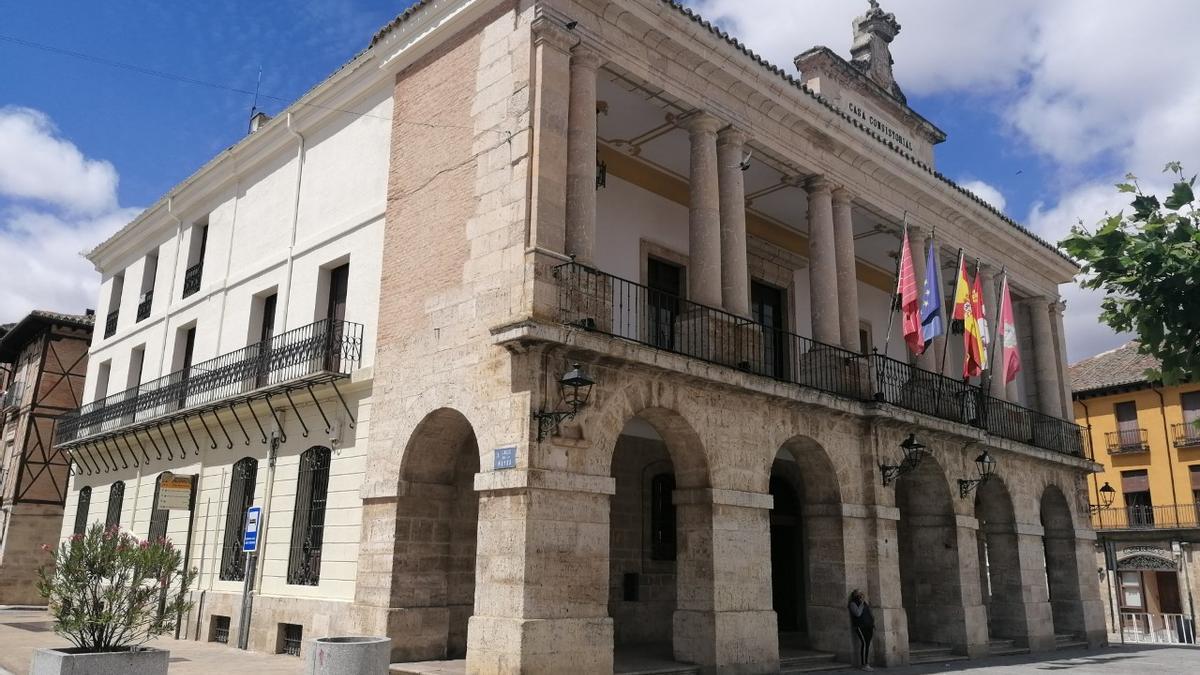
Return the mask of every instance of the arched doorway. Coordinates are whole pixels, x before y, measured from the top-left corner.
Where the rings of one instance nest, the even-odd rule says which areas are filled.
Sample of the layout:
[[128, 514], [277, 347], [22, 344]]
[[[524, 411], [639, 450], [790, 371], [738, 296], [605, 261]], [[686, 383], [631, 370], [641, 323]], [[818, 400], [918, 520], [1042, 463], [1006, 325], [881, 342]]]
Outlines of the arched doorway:
[[458, 658], [466, 655], [468, 622], [474, 606], [478, 502], [473, 486], [474, 475], [479, 472], [479, 453], [475, 434], [468, 420], [457, 410], [442, 408], [427, 415], [417, 427], [405, 448], [401, 463], [391, 587], [391, 606], [404, 608], [403, 624], [420, 628], [393, 636], [393, 661]]
[[978, 523], [978, 553], [981, 595], [987, 609], [988, 631], [990, 637], [1013, 642], [1028, 647], [1029, 629], [1025, 610], [1018, 537], [1013, 506], [1010, 494], [1002, 479], [994, 476], [978, 487], [975, 498], [975, 512]]
[[961, 583], [956, 520], [949, 489], [941, 468], [933, 457], [926, 456], [917, 469], [899, 478], [896, 484], [896, 500], [900, 513], [898, 525], [899, 567], [903, 605], [907, 616], [910, 651], [931, 646], [961, 650], [966, 648], [965, 616]]
[[781, 654], [796, 649], [812, 649], [838, 653], [847, 651], [848, 630], [845, 625], [846, 577], [839, 490], [837, 476], [823, 448], [809, 437], [796, 437], [783, 444], [773, 462], [768, 489], [775, 502], [770, 517], [772, 599], [779, 629]]
[[684, 634], [694, 622], [679, 619], [680, 612], [711, 607], [711, 593], [705, 598], [705, 589], [712, 587], [712, 578], [702, 578], [705, 570], [711, 571], [711, 560], [705, 562], [704, 555], [711, 556], [711, 514], [690, 503], [679, 503], [677, 491], [708, 486], [708, 473], [699, 439], [674, 412], [656, 409], [645, 411], [627, 421], [616, 440], [611, 467], [616, 486], [610, 506], [609, 612], [614, 624], [614, 646], [620, 658], [632, 653], [657, 660], [695, 661], [696, 637]]
[[1050, 485], [1043, 492], [1040, 503], [1040, 516], [1043, 529], [1043, 541], [1047, 588], [1052, 614], [1055, 636], [1077, 638], [1085, 635], [1086, 629], [1084, 619], [1074, 525], [1069, 506], [1063, 492], [1056, 486]]

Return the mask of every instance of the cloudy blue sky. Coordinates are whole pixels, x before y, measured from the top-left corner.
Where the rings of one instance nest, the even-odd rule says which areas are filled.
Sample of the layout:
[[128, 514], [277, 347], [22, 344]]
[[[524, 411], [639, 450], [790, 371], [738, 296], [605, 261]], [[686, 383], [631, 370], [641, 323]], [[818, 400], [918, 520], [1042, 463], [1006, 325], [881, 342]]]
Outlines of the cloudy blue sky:
[[[29, 46], [31, 42], [241, 90], [252, 90], [262, 68], [260, 107], [273, 114], [366, 46], [374, 30], [408, 6], [408, 1], [345, 0], [257, 3], [212, 0], [202, 3], [166, 3], [149, 0], [61, 1], [10, 6], [0, 27], [0, 227], [0, 322], [17, 318], [33, 307], [71, 311], [94, 305], [98, 277], [78, 253], [94, 245], [242, 135], [253, 97], [225, 89], [157, 77]], [[1130, 169], [1154, 184], [1168, 159], [1200, 169], [1200, 77], [1192, 47], [1200, 6], [1195, 0], [1007, 0], [1000, 2], [953, 0], [882, 0], [884, 8], [895, 13], [903, 28], [893, 47], [896, 74], [913, 107], [947, 131], [950, 139], [937, 149], [938, 168], [1048, 238], [1056, 241], [1079, 219], [1093, 224], [1105, 211], [1123, 206], [1111, 185]], [[866, 0], [690, 0], [690, 4], [773, 62], [790, 68], [792, 57], [813, 44], [824, 44], [848, 57], [852, 18], [866, 7]], [[1071, 360], [1114, 346], [1124, 340], [1096, 323], [1098, 297], [1066, 286]]]

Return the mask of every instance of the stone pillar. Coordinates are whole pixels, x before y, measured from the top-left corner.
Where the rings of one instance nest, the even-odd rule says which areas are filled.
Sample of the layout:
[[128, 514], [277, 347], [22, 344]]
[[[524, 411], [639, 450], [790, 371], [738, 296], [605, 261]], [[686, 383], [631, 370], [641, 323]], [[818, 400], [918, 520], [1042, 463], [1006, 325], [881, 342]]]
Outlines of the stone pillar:
[[689, 300], [712, 307], [722, 306], [720, 201], [719, 196], [716, 133], [721, 124], [718, 119], [706, 113], [699, 113], [684, 122], [690, 137], [689, 221], [689, 266], [687, 272]]
[[779, 673], [777, 620], [772, 603], [769, 521], [770, 495], [718, 489], [697, 488], [674, 491], [678, 527], [677, 604], [673, 620], [674, 660], [699, 664], [704, 672]]
[[614, 478], [540, 470], [517, 470], [477, 473], [474, 488], [480, 493], [475, 606], [469, 629], [466, 671], [470, 673], [502, 674], [612, 673], [613, 623], [608, 614], [610, 497], [616, 491]]
[[539, 17], [532, 22], [534, 49], [534, 79], [532, 113], [533, 149], [531, 175], [531, 245], [548, 251], [561, 253], [565, 245], [568, 105], [570, 93], [569, 51], [575, 41], [565, 29], [547, 17]]
[[832, 208], [832, 184], [822, 176], [814, 176], [805, 183], [808, 194], [810, 312], [811, 310], [813, 339], [828, 345], [840, 345], [841, 340], [834, 219]]
[[1024, 637], [1025, 645], [1033, 652], [1053, 650], [1055, 646], [1055, 630], [1049, 596], [1043, 538], [1044, 532], [1043, 526], [1018, 523], [1015, 527], [1016, 548], [1019, 561], [1021, 581], [1021, 592], [1018, 598], [1021, 605], [1022, 619], [1026, 627]]
[[962, 651], [972, 658], [987, 656], [990, 648], [989, 641], [987, 607], [983, 601], [983, 590], [980, 584], [978, 550], [978, 521], [973, 517], [958, 515], [955, 519], [955, 529], [959, 558], [958, 573], [959, 597], [962, 604], [963, 620], [962, 628], [963, 642], [961, 646]]
[[1062, 390], [1058, 375], [1058, 363], [1051, 325], [1049, 300], [1045, 297], [1036, 297], [1027, 301], [1031, 323], [1033, 342], [1032, 374], [1037, 384], [1038, 408], [1041, 412], [1052, 417], [1061, 418], [1063, 414], [1061, 403]]
[[1064, 322], [1064, 315], [1066, 304], [1065, 300], [1056, 300], [1051, 303], [1050, 308], [1052, 319], [1052, 327], [1055, 332], [1056, 360], [1057, 372], [1060, 385], [1061, 397], [1061, 404], [1064, 418], [1073, 419], [1072, 389], [1068, 374], [1068, 368], [1067, 349]]
[[726, 311], [744, 317], [750, 317], [744, 176], [741, 166], [744, 148], [747, 138], [745, 133], [728, 126], [719, 132], [717, 142], [719, 172], [722, 306]]
[[[876, 625], [872, 654], [873, 664], [891, 667], [907, 664], [909, 656], [909, 634], [907, 613], [904, 607], [899, 562], [899, 539], [898, 526], [900, 511], [897, 507], [880, 505], [869, 506], [845, 505], [848, 513], [854, 516], [845, 519], [845, 536], [848, 560], [864, 560], [867, 564], [857, 571], [851, 567], [847, 569], [847, 587], [851, 590], [858, 588], [864, 591], [871, 603]], [[846, 644], [848, 650], [852, 649], [847, 626]], [[852, 542], [863, 542], [863, 549], [851, 545]]]
[[598, 54], [586, 46], [577, 46], [572, 50], [570, 60], [570, 92], [567, 134], [568, 138], [566, 195], [566, 252], [582, 263], [592, 265], [594, 261], [596, 210], [596, 167], [597, 155], [596, 74], [601, 61]]
[[840, 344], [846, 350], [857, 353], [859, 349], [859, 310], [854, 237], [851, 209], [851, 196], [848, 190], [840, 187], [831, 192], [831, 199], [836, 267], [837, 289], [840, 335]]

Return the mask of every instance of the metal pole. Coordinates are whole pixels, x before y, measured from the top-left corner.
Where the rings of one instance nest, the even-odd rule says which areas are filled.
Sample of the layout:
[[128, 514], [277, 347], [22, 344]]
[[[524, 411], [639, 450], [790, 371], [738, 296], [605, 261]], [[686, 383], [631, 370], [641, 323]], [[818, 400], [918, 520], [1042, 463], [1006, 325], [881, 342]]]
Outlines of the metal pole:
[[[184, 574], [187, 573], [190, 563], [190, 556], [192, 545], [195, 514], [195, 500], [199, 473], [192, 477], [191, 493], [189, 499], [189, 511], [188, 526], [184, 553], [183, 566]], [[175, 631], [175, 639], [178, 641], [181, 631], [182, 607], [177, 611]]]
[[947, 338], [944, 342], [944, 346], [942, 358], [939, 370], [944, 375], [950, 342], [950, 336], [955, 334], [953, 329], [954, 321], [953, 315], [955, 310], [958, 292], [962, 279], [962, 272], [965, 256], [964, 250], [960, 247], [954, 274], [956, 278], [955, 289], [952, 295], [948, 325]]
[[243, 594], [238, 627], [238, 649], [247, 649], [249, 627], [252, 608], [252, 601], [253, 579], [257, 552], [248, 552], [246, 556], [244, 572]]
[[895, 313], [899, 308], [901, 288], [900, 283], [901, 263], [904, 247], [907, 242], [907, 211], [905, 211], [902, 227], [902, 233], [901, 242], [896, 261], [895, 272], [896, 280], [895, 293], [891, 299], [891, 303], [887, 328], [885, 335], [885, 343], [884, 356], [887, 356], [890, 345], [890, 339]]

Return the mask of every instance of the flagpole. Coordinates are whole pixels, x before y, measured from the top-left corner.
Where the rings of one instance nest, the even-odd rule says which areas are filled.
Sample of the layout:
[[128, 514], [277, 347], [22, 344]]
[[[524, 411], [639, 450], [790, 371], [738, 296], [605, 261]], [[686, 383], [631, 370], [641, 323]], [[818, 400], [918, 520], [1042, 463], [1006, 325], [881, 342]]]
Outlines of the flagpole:
[[945, 370], [945, 364], [948, 357], [948, 353], [950, 342], [950, 336], [954, 334], [953, 330], [954, 320], [953, 316], [958, 294], [959, 286], [962, 281], [962, 267], [964, 263], [965, 253], [961, 246], [959, 249], [955, 271], [956, 282], [954, 291], [951, 297], [951, 302], [950, 311], [948, 317], [946, 337], [941, 362], [939, 369], [939, 374], [944, 374]]
[[[981, 259], [977, 256], [973, 280], [980, 280]], [[975, 281], [971, 281], [971, 285], [968, 289], [968, 299], [974, 291]], [[963, 383], [969, 384], [969, 376], [963, 375]], [[984, 368], [981, 367], [979, 376], [982, 384], [983, 380], [983, 372]], [[976, 329], [976, 335], [980, 334], [980, 330], [978, 326], [978, 320], [975, 321]], [[973, 315], [976, 310], [976, 302], [971, 302]], [[967, 356], [964, 342], [964, 367]], [[964, 315], [964, 334], [966, 333], [965, 320]], [[980, 301], [983, 301], [981, 296]]]
[[885, 336], [885, 343], [884, 356], [887, 356], [890, 346], [890, 338], [894, 321], [895, 314], [899, 307], [897, 307], [901, 291], [900, 284], [900, 272], [903, 249], [907, 240], [907, 211], [905, 211], [903, 216], [901, 241], [896, 260], [895, 274], [896, 278], [896, 286], [894, 294], [891, 300], [891, 304], [887, 329]]
[[1002, 325], [1003, 294], [1007, 284], [1007, 277], [1006, 264], [1001, 267], [1001, 281], [999, 289], [996, 295], [996, 322], [989, 325], [989, 333], [995, 333], [990, 336], [992, 340], [988, 371], [989, 375], [988, 383], [989, 391], [992, 387], [992, 381], [996, 375], [996, 355], [997, 345], [1003, 340]]

